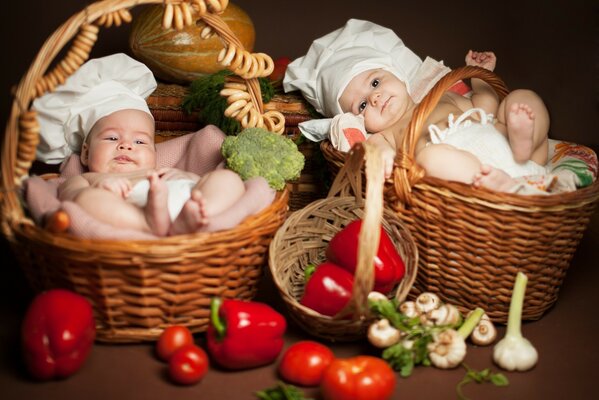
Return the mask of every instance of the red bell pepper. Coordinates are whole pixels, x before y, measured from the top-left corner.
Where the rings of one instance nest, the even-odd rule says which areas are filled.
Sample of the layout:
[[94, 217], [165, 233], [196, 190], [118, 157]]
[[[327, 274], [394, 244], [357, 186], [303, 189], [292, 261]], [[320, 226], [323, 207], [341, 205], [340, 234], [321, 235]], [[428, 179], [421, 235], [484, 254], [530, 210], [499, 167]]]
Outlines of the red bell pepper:
[[36, 296], [27, 310], [22, 326], [22, 339], [25, 362], [33, 377], [43, 380], [68, 377], [80, 368], [91, 350], [95, 337], [95, 326], [91, 304], [83, 296], [67, 290], [59, 289], [52, 289]]
[[[397, 251], [391, 239], [381, 226], [381, 232], [378, 250], [374, 260], [375, 275], [374, 282], [374, 290], [385, 294], [390, 292], [396, 284], [400, 282], [405, 273], [405, 265], [401, 257]], [[362, 224], [362, 220], [358, 219], [353, 221], [335, 235], [330, 242], [326, 250], [326, 255], [328, 260], [346, 269], [354, 274], [357, 263], [357, 254], [359, 242], [359, 234]]]
[[283, 316], [265, 303], [230, 299], [213, 298], [211, 305], [211, 317], [207, 333], [207, 347], [215, 362], [225, 368], [235, 370], [251, 368], [271, 363], [276, 359], [283, 347], [283, 336], [286, 329], [286, 321]]
[[333, 316], [343, 309], [351, 298], [354, 279], [351, 273], [337, 265], [331, 262], [323, 262], [317, 267], [315, 271], [309, 278], [305, 286], [304, 293], [299, 303], [314, 310], [324, 315]]

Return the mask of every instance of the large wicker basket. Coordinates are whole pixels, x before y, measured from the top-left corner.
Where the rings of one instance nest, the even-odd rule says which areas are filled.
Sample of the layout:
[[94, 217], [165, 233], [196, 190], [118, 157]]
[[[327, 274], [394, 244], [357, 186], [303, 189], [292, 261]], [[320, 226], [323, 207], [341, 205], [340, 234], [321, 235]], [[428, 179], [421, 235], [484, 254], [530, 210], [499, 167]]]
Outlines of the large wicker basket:
[[[502, 81], [494, 73], [474, 67], [463, 67], [453, 71], [442, 79], [417, 107], [397, 155], [393, 178], [385, 185], [385, 201], [408, 226], [418, 245], [420, 265], [415, 285], [416, 290], [437, 292], [444, 301], [460, 306], [463, 311], [482, 306], [495, 322], [507, 322], [511, 292], [517, 271], [524, 271], [529, 279], [522, 318], [529, 320], [539, 319], [555, 302], [572, 258], [594, 211], [599, 197], [599, 182], [573, 192], [546, 196], [529, 196], [495, 192], [483, 189], [476, 189], [468, 185], [424, 176], [422, 169], [414, 161], [415, 146], [424, 123], [444, 92], [459, 80], [477, 77], [486, 80], [502, 98], [508, 92]], [[323, 142], [320, 147], [334, 174], [342, 165], [345, 155], [335, 150], [329, 142]]]
[[[315, 201], [302, 209], [293, 213], [277, 232], [270, 246], [269, 265], [273, 280], [293, 320], [309, 334], [332, 341], [350, 341], [363, 338], [372, 319], [368, 306], [367, 297], [374, 285], [374, 273], [373, 262], [379, 243], [381, 223], [405, 262], [406, 270], [404, 278], [390, 295], [400, 301], [406, 298], [417, 275], [418, 253], [415, 242], [407, 228], [392, 211], [383, 208], [383, 172], [382, 159], [374, 146], [358, 144], [352, 150], [347, 161], [334, 181], [327, 198]], [[304, 270], [308, 264], [317, 265], [325, 260], [325, 252], [328, 244], [334, 235], [351, 222], [360, 217], [363, 221], [359, 236], [358, 263], [355, 271], [353, 291], [348, 306], [334, 317], [325, 316], [299, 303], [305, 286]], [[362, 197], [362, 176], [360, 171], [366, 158], [366, 198]]]
[[[288, 211], [288, 190], [279, 192], [271, 205], [232, 229], [213, 233], [192, 234], [147, 241], [85, 240], [65, 234], [55, 234], [35, 225], [24, 211], [19, 194], [22, 181], [29, 173], [38, 141], [39, 125], [34, 111], [29, 110], [32, 100], [61, 83], [87, 59], [101, 25], [108, 26], [132, 20], [128, 9], [139, 4], [160, 3], [165, 5], [165, 25], [179, 28], [185, 23], [195, 23], [198, 8], [205, 11], [198, 17], [222, 38], [225, 48], [243, 51], [218, 15], [228, 1], [217, 2], [168, 0], [106, 0], [91, 4], [66, 22], [46, 41], [29, 69], [17, 87], [2, 149], [1, 228], [32, 286], [38, 290], [56, 287], [68, 288], [86, 296], [93, 305], [98, 340], [112, 342], [155, 340], [168, 325], [177, 324], [188, 326], [194, 332], [204, 331], [208, 325], [210, 297], [249, 299], [253, 297], [265, 265], [268, 246], [275, 232], [285, 219]], [[252, 97], [251, 119], [279, 132], [283, 130], [277, 115], [261, 113], [260, 94], [256, 76], [270, 73], [263, 68], [257, 68], [255, 77], [246, 72], [243, 79], [238, 78], [235, 87], [245, 87]], [[49, 66], [65, 45], [72, 40], [72, 44], [65, 57], [48, 73]]]

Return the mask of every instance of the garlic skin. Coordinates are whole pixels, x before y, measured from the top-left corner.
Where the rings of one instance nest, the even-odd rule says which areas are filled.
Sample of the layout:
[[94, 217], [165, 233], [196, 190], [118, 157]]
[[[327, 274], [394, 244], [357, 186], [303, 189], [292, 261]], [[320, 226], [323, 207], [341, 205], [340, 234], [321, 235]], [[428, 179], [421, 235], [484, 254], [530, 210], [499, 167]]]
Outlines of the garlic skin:
[[369, 326], [368, 333], [368, 339], [371, 344], [376, 347], [381, 348], [386, 348], [395, 344], [400, 341], [400, 331], [393, 327], [387, 319], [381, 319], [374, 323]]
[[495, 345], [493, 353], [493, 360], [503, 369], [510, 371], [526, 371], [533, 367], [538, 362], [538, 352], [527, 338], [515, 336], [506, 336]]
[[443, 369], [447, 369], [454, 368], [461, 364], [466, 354], [466, 344], [464, 338], [456, 331], [452, 329], [446, 329], [435, 335], [434, 336], [434, 341], [428, 344], [429, 356], [432, 364], [437, 367]]
[[416, 310], [421, 314], [427, 313], [432, 310], [439, 308], [441, 304], [441, 301], [438, 295], [430, 292], [424, 292], [419, 295], [416, 299], [415, 304]]

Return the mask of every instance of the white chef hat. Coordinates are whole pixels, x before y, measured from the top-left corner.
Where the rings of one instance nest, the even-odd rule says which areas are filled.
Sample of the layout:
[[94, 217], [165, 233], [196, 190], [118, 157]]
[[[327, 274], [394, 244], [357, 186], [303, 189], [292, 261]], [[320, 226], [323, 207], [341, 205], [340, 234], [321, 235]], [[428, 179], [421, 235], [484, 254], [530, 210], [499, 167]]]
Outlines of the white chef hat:
[[[314, 41], [305, 56], [298, 58], [289, 64], [283, 83], [285, 91], [300, 90], [304, 96], [315, 108], [320, 113], [327, 117], [332, 117], [342, 112], [338, 100], [351, 79], [360, 73], [372, 69], [382, 68], [392, 73], [406, 85], [408, 92], [416, 103], [425, 95], [414, 91], [415, 87], [420, 92], [423, 85], [415, 82], [421, 74], [422, 60], [406, 46], [403, 42], [392, 30], [365, 20], [349, 19], [344, 26]], [[443, 74], [450, 71], [441, 63], [428, 59], [435, 64], [440, 64], [444, 70]]]
[[61, 162], [72, 153], [79, 153], [85, 139], [96, 122], [101, 118], [119, 110], [130, 109], [140, 110], [152, 115], [145, 100], [155, 89], [157, 84], [152, 72], [143, 64], [122, 53], [112, 55], [87, 61], [61, 85], [52, 91], [33, 101], [33, 107], [37, 112], [41, 130], [40, 135], [40, 143], [37, 149], [37, 159], [50, 164], [56, 164]]

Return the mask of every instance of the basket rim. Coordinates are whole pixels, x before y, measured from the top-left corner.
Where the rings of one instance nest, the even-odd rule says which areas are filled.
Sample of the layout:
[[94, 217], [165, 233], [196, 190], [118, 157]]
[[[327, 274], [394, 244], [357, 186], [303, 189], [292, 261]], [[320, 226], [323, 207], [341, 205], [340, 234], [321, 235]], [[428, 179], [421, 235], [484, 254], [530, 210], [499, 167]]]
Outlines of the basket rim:
[[[528, 195], [512, 193], [496, 192], [483, 188], [474, 188], [467, 184], [459, 182], [454, 182], [428, 176], [424, 176], [413, 188], [423, 190], [430, 190], [441, 196], [459, 198], [467, 203], [481, 204], [493, 209], [512, 210], [524, 212], [552, 212], [575, 208], [599, 201], [599, 179], [595, 179], [592, 184], [572, 191], [547, 195]], [[335, 149], [329, 139], [321, 142], [320, 147], [325, 158], [337, 167], [341, 166], [345, 153]], [[394, 183], [392, 179], [385, 181], [385, 199], [387, 200], [390, 194], [394, 194]], [[395, 174], [398, 169], [396, 163]]]
[[14, 233], [59, 249], [66, 249], [84, 252], [91, 250], [98, 252], [103, 249], [109, 252], [122, 251], [129, 254], [136, 253], [148, 254], [148, 247], [153, 246], [168, 247], [170, 253], [175, 249], [182, 251], [189, 249], [197, 250], [199, 244], [226, 242], [234, 239], [239, 242], [239, 237], [247, 236], [249, 241], [255, 235], [257, 227], [265, 225], [263, 219], [271, 219], [273, 214], [286, 213], [288, 206], [289, 192], [287, 188], [276, 193], [275, 198], [271, 204], [259, 212], [250, 216], [233, 228], [225, 230], [212, 232], [202, 232], [162, 237], [147, 240], [141, 239], [131, 240], [99, 239], [84, 239], [68, 233], [53, 233], [38, 225], [27, 216], [21, 219], [16, 219], [9, 221]]

